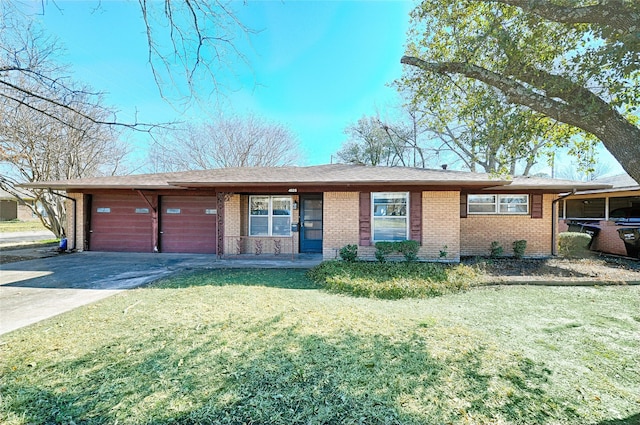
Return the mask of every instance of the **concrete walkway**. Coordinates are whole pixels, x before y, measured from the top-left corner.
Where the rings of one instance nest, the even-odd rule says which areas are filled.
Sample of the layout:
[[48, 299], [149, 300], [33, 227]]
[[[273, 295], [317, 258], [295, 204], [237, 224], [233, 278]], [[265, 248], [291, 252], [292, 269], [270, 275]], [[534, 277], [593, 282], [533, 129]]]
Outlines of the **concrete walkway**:
[[121, 291], [137, 287], [179, 271], [194, 269], [238, 268], [309, 268], [320, 263], [322, 258], [318, 255], [261, 259], [251, 258], [219, 259], [216, 255], [174, 254], [81, 252], [70, 254], [58, 254], [54, 256], [0, 265], [0, 335], [87, 304], [103, 299]]

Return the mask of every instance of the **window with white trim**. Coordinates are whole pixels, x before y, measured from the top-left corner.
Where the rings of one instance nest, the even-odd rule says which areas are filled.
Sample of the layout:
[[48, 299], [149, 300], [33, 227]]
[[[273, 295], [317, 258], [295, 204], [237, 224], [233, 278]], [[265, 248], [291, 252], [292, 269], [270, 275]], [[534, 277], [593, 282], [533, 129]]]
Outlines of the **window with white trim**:
[[249, 197], [249, 236], [290, 236], [291, 232], [291, 197], [285, 196], [276, 196], [257, 195]]
[[374, 242], [381, 241], [403, 241], [408, 239], [409, 229], [409, 192], [374, 192], [371, 197], [372, 201], [372, 237]]
[[468, 214], [529, 214], [529, 196], [526, 194], [475, 194], [467, 196]]

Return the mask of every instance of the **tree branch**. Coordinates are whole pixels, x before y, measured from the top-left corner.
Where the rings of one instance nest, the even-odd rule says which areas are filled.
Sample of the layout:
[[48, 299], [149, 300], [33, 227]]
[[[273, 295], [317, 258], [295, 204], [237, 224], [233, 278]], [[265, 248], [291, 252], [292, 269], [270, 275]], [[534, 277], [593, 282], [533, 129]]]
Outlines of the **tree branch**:
[[621, 33], [632, 33], [640, 40], [640, 8], [627, 1], [619, 0], [604, 0], [589, 6], [565, 6], [556, 4], [548, 0], [480, 0], [487, 3], [495, 2], [518, 7], [527, 12], [532, 13], [550, 21], [571, 24], [585, 23], [609, 27]]
[[[172, 125], [174, 123], [161, 123], [157, 124], [141, 123], [125, 123], [114, 120], [109, 121], [97, 119], [89, 114], [84, 113], [78, 109], [49, 97], [44, 96], [11, 83], [5, 80], [0, 79], [0, 84], [4, 85], [28, 97], [35, 98], [53, 106], [71, 112], [84, 119], [95, 124], [113, 126], [132, 129], [138, 131], [149, 132], [153, 129], [158, 128], [164, 128]], [[24, 106], [30, 109], [43, 114], [75, 130], [84, 131], [68, 121], [68, 117], [62, 118], [51, 112], [43, 108], [36, 107], [34, 104], [10, 95], [6, 93], [0, 92], [0, 96]], [[90, 94], [85, 92], [74, 92], [74, 94]]]
[[[539, 87], [536, 83], [540, 83], [543, 78], [543, 71], [538, 75], [523, 73], [517, 76], [529, 80], [524, 82], [532, 86], [532, 88], [518, 81], [476, 65], [459, 62], [428, 62], [415, 57], [403, 56], [401, 63], [419, 68], [425, 71], [444, 75], [453, 74], [458, 74], [481, 81], [500, 90], [507, 98], [510, 103], [519, 104], [546, 115], [556, 120], [581, 128], [598, 136], [602, 132], [601, 121], [594, 116], [601, 118], [605, 116], [626, 120], [596, 95], [572, 83], [571, 89], [567, 88], [569, 81], [559, 76], [547, 75], [550, 79], [555, 80], [556, 84]], [[583, 102], [574, 107], [571, 102], [571, 93], [579, 93], [581, 98], [588, 98], [592, 106], [587, 112]], [[595, 118], [585, 122], [586, 113], [590, 113]], [[558, 88], [560, 79], [566, 84], [563, 89]], [[556, 91], [546, 92], [545, 86], [556, 89]]]
[[[620, 159], [624, 168], [632, 177], [640, 178], [640, 146], [637, 142], [640, 138], [640, 129], [626, 119], [612, 107], [594, 94], [567, 79], [562, 80], [564, 88], [555, 93], [564, 98], [559, 99], [550, 97], [543, 87], [535, 86], [546, 76], [542, 70], [536, 75], [528, 75], [526, 71], [515, 77], [528, 78], [524, 83], [473, 64], [458, 62], [429, 62], [415, 57], [403, 56], [400, 63], [413, 66], [427, 72], [446, 75], [457, 74], [480, 81], [501, 91], [510, 103], [522, 105], [556, 120], [581, 129], [596, 136], [615, 157]], [[552, 81], [550, 87], [557, 85], [563, 77], [546, 74]], [[573, 90], [578, 94], [573, 102], [569, 93]]]

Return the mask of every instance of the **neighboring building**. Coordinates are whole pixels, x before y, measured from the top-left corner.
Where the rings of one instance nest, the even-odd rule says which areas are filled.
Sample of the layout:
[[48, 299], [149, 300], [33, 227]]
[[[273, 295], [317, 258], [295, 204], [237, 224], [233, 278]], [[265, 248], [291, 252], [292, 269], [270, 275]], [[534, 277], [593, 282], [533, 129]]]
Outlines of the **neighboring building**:
[[441, 260], [440, 251], [446, 252], [446, 261], [459, 261], [461, 256], [489, 255], [491, 241], [499, 241], [507, 254], [512, 253], [512, 243], [517, 240], [528, 240], [526, 256], [541, 257], [551, 255], [555, 222], [551, 207], [560, 192], [606, 188], [610, 185], [537, 178], [515, 178], [511, 180], [478, 173], [396, 167], [381, 167], [335, 164], [306, 167], [235, 168], [32, 183], [26, 187], [45, 187], [64, 191], [75, 200], [69, 206], [68, 236], [70, 248], [99, 251], [172, 252], [216, 253], [220, 255], [321, 253], [325, 259], [336, 258], [341, 247], [357, 243], [361, 257], [373, 257], [375, 241], [412, 239], [420, 242], [420, 259]]
[[611, 185], [609, 189], [580, 190], [573, 194], [566, 196], [560, 203], [560, 219], [559, 230], [584, 231], [595, 234], [591, 246], [591, 250], [620, 255], [627, 255], [627, 249], [624, 242], [619, 236], [618, 229], [625, 228], [640, 228], [640, 185], [626, 174], [593, 180], [593, 183]]
[[[0, 189], [0, 221], [9, 221], [13, 220], [26, 221], [39, 221], [38, 217], [33, 212], [31, 208], [27, 205], [20, 203], [14, 195]], [[32, 205], [35, 201], [33, 196], [28, 194], [25, 192], [22, 197], [24, 201]]]

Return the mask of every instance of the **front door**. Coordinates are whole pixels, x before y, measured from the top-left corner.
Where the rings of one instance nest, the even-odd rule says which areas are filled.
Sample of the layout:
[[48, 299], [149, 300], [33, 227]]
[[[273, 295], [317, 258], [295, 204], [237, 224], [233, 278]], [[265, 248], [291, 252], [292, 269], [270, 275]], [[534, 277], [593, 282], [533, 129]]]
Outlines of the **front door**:
[[318, 195], [300, 195], [300, 253], [322, 253], [323, 223], [323, 205], [322, 194]]

